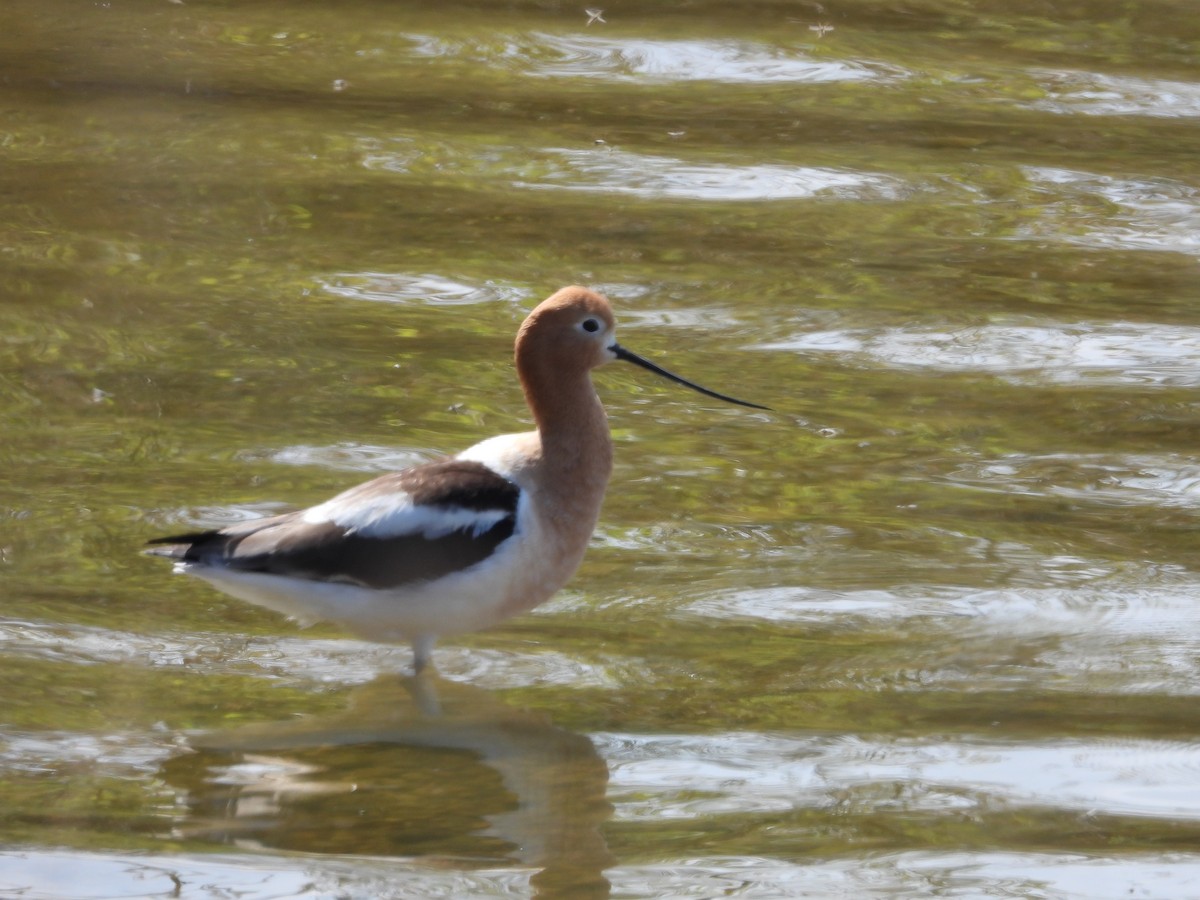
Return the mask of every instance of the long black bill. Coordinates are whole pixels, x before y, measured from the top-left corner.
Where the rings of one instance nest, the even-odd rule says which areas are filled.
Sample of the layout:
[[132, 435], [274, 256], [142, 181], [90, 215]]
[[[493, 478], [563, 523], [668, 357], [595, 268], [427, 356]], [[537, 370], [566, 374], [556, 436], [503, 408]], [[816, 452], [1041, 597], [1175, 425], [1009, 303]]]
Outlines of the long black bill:
[[648, 370], [678, 384], [688, 387], [704, 395], [746, 407], [770, 411], [770, 407], [742, 400], [704, 388], [669, 371], [618, 345], [614, 344], [608, 348], [618, 359], [631, 363]]

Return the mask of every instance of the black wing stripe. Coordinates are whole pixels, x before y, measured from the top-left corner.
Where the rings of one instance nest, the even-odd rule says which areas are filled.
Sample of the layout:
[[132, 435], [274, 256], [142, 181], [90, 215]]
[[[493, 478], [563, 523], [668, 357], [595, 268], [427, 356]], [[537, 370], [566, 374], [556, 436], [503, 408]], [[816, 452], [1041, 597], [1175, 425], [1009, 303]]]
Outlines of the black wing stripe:
[[357, 584], [376, 589], [391, 589], [436, 579], [487, 560], [515, 531], [520, 488], [480, 463], [446, 459], [375, 479], [342, 494], [346, 501], [402, 491], [408, 493], [416, 504], [505, 514], [489, 528], [476, 534], [472, 525], [431, 539], [419, 534], [380, 537], [360, 536], [333, 522], [306, 522], [300, 512], [240, 523], [218, 530], [153, 539], [151, 553], [188, 562], [304, 579]]

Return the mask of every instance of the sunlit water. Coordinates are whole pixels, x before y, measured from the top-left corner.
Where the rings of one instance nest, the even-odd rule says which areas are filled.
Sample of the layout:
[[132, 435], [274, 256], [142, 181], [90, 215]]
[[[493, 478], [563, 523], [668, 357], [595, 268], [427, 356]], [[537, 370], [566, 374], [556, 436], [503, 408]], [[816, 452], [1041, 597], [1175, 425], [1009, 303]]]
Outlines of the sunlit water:
[[[652, 4], [596, 10], [552, 5], [64, 5], [21, 1], [0, 28], [0, 394], [5, 424], [0, 449], [0, 894], [26, 898], [511, 896], [1186, 897], [1200, 895], [1200, 577], [1194, 564], [1200, 427], [1200, 174], [1200, 19], [1172, 6], [1091, 2], [1078, 6]], [[603, 289], [618, 307], [622, 343], [712, 387], [772, 406], [766, 414], [709, 403], [632, 370], [596, 373], [617, 441], [617, 468], [593, 549], [571, 587], [530, 615], [439, 647], [433, 687], [407, 685], [408, 649], [355, 641], [325, 625], [306, 630], [219, 595], [137, 555], [147, 537], [295, 509], [370, 476], [436, 457], [528, 421], [509, 366], [514, 329], [535, 301], [571, 281]]]

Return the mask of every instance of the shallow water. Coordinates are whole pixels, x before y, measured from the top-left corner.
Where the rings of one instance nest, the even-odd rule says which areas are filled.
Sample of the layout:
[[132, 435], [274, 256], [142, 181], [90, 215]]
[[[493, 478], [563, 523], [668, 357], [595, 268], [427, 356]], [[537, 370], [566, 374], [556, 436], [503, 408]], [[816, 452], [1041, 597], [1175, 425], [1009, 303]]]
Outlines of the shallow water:
[[[1194, 559], [1200, 374], [1200, 20], [1176, 4], [740, 3], [606, 5], [600, 21], [570, 4], [86, 4], [16, 0], [0, 33], [0, 463], [0, 893], [28, 898], [509, 896], [1180, 897], [1200, 894], [1200, 579]], [[436, 699], [404, 685], [408, 648], [372, 645], [241, 605], [137, 555], [145, 538], [315, 503], [360, 479], [455, 450], [528, 421], [508, 360], [523, 313], [560, 284], [602, 288], [617, 305], [623, 344], [707, 385], [775, 408], [762, 414], [705, 400], [624, 366], [596, 373], [617, 441], [617, 466], [595, 545], [570, 588], [531, 615], [438, 647]]]

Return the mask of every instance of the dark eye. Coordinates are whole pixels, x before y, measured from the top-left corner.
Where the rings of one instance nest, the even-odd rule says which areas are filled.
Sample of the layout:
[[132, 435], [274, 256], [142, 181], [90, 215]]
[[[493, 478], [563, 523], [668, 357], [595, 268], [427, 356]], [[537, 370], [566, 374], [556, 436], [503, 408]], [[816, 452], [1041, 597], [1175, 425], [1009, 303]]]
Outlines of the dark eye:
[[598, 320], [590, 318], [583, 321], [581, 324], [582, 329], [586, 332], [591, 333], [595, 333], [600, 330], [601, 326]]

